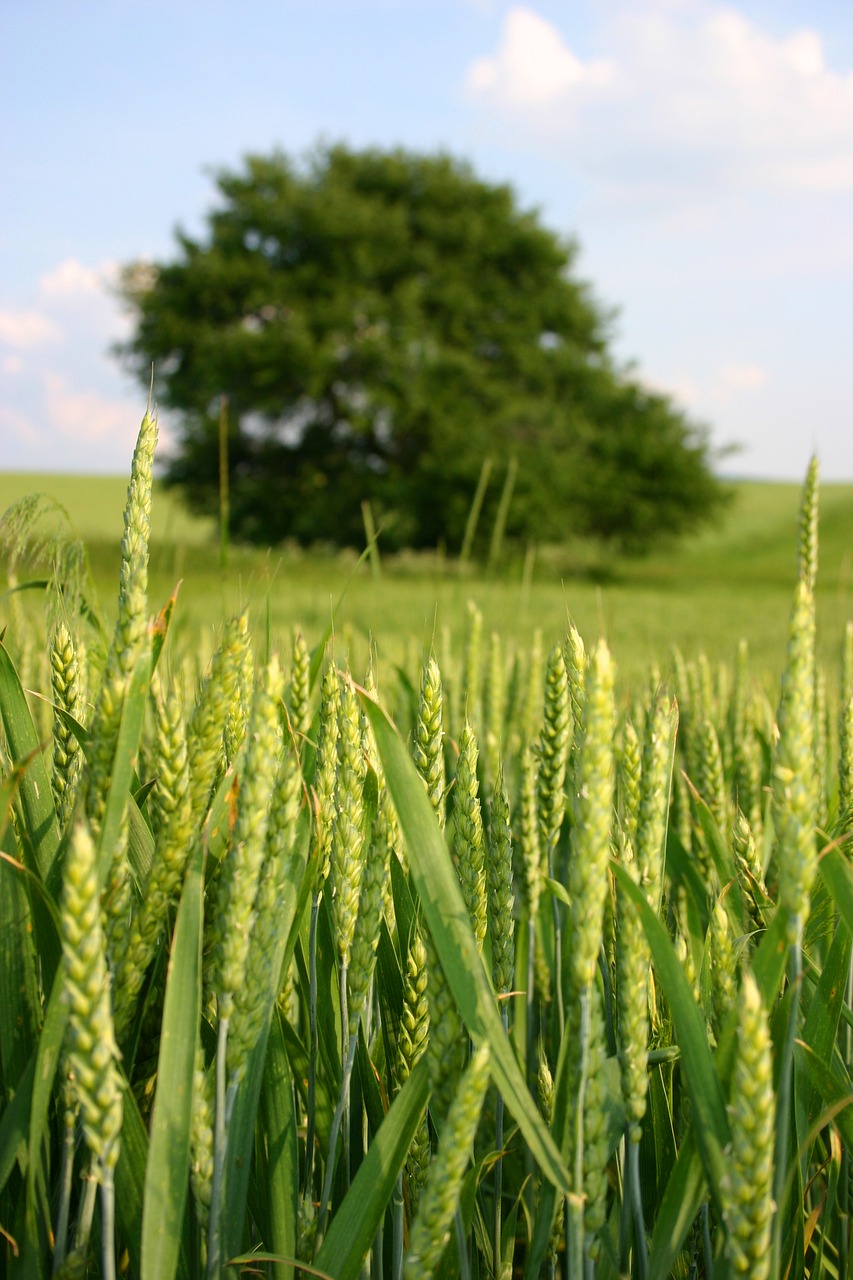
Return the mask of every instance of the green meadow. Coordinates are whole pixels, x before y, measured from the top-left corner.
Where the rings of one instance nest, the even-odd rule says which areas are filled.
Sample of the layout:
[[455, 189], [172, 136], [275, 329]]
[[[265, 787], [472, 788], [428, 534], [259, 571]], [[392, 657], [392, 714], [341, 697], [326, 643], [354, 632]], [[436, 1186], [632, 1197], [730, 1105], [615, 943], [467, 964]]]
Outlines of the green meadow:
[[[527, 557], [509, 552], [493, 575], [474, 564], [461, 569], [451, 556], [404, 556], [381, 559], [379, 573], [357, 553], [327, 554], [289, 547], [264, 549], [231, 546], [225, 573], [220, 573], [218, 535], [213, 521], [189, 515], [174, 492], [155, 484], [152, 507], [151, 600], [164, 600], [181, 581], [176, 625], [186, 629], [216, 625], [223, 616], [248, 604], [256, 622], [275, 636], [286, 635], [294, 623], [320, 635], [335, 610], [335, 629], [366, 647], [369, 637], [381, 636], [380, 652], [393, 661], [440, 640], [443, 629], [461, 635], [467, 601], [473, 599], [483, 613], [484, 629], [524, 643], [538, 627], [547, 645], [563, 633], [569, 617], [585, 636], [606, 636], [624, 683], [641, 679], [677, 645], [689, 659], [704, 652], [712, 663], [730, 662], [741, 638], [749, 643], [752, 669], [774, 688], [783, 660], [787, 620], [794, 580], [799, 484], [736, 482], [731, 505], [717, 525], [642, 559], [607, 558], [591, 547], [538, 547]], [[65, 508], [74, 531], [87, 545], [97, 601], [106, 612], [113, 610], [120, 551], [117, 538], [128, 482], [120, 477], [0, 473], [0, 512], [28, 492], [45, 493]], [[817, 599], [823, 662], [834, 673], [840, 636], [850, 612], [853, 569], [853, 484], [823, 484], [821, 490], [821, 544]]]

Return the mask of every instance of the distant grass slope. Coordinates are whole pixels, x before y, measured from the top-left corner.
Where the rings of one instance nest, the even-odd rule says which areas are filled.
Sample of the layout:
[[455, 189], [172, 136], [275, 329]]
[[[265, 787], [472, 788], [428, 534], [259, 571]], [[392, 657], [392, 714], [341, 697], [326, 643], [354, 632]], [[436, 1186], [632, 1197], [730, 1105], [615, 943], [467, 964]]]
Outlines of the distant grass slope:
[[[724, 579], [728, 581], [790, 582], [795, 558], [801, 485], [783, 483], [740, 482], [734, 485], [734, 500], [718, 524], [645, 561], [637, 562], [630, 571], [632, 578], [672, 576], [677, 579]], [[823, 484], [820, 491], [820, 574], [822, 586], [846, 584], [853, 569], [853, 484]]]
[[[718, 525], [644, 560], [615, 562], [603, 583], [573, 576], [564, 561], [543, 551], [537, 560], [531, 588], [524, 587], [520, 562], [506, 564], [497, 579], [461, 575], [438, 559], [385, 562], [381, 581], [374, 580], [365, 564], [352, 579], [355, 553], [327, 557], [254, 548], [232, 548], [227, 575], [220, 575], [214, 523], [188, 516], [174, 494], [157, 487], [154, 494], [150, 593], [152, 610], [162, 604], [178, 580], [183, 578], [178, 613], [178, 630], [219, 622], [224, 613], [251, 604], [257, 622], [267, 618], [273, 642], [285, 642], [291, 625], [301, 624], [313, 644], [330, 621], [333, 604], [347, 591], [335, 622], [336, 633], [356, 643], [355, 671], [365, 659], [369, 635], [380, 636], [385, 661], [401, 661], [406, 647], [439, 647], [444, 626], [457, 634], [464, 628], [466, 600], [474, 599], [483, 612], [485, 637], [492, 630], [527, 643], [534, 628], [541, 626], [546, 647], [564, 633], [569, 615], [590, 644], [599, 633], [607, 636], [624, 681], [644, 679], [652, 663], [666, 661], [675, 643], [691, 658], [704, 651], [712, 661], [731, 662], [740, 638], [749, 641], [753, 669], [772, 690], [781, 671], [796, 565], [797, 526], [800, 485], [746, 482], [735, 485], [735, 500]], [[99, 600], [109, 611], [116, 597], [122, 513], [127, 483], [123, 478], [0, 474], [0, 509], [33, 489], [52, 495], [66, 507], [79, 534], [87, 541]], [[822, 486], [818, 591], [821, 654], [834, 686], [843, 627], [853, 610], [853, 484]]]
[[[687, 582], [714, 579], [790, 582], [797, 534], [797, 517], [800, 489], [798, 484], [746, 481], [733, 483], [735, 499], [718, 524], [639, 561], [620, 562], [617, 574], [633, 582]], [[66, 509], [78, 534], [86, 541], [118, 541], [127, 487], [125, 476], [80, 476], [64, 474], [0, 472], [0, 513], [26, 493], [40, 492], [51, 496]], [[824, 584], [848, 579], [853, 570], [853, 484], [823, 484], [820, 497], [821, 578]], [[152, 510], [152, 536], [155, 543], [179, 543], [189, 547], [207, 547], [216, 554], [216, 532], [214, 520], [189, 514], [176, 493], [155, 482]]]
[[[120, 535], [128, 482], [127, 477], [57, 474], [0, 472], [0, 513], [22, 496], [32, 493], [45, 493], [65, 507], [77, 533], [85, 542], [117, 540]], [[199, 546], [212, 541], [215, 535], [213, 522], [189, 514], [176, 494], [155, 482], [152, 504], [152, 535], [156, 540]]]

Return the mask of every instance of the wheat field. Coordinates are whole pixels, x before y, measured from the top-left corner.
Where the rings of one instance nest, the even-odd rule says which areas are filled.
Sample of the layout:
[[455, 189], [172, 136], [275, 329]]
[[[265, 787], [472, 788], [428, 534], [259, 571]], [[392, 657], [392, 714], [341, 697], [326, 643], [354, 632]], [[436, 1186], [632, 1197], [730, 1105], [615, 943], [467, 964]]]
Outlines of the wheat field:
[[[818, 564], [818, 468], [811, 464], [793, 521], [783, 617], [753, 592], [754, 630], [767, 643], [757, 660], [747, 636], [724, 660], [672, 627], [655, 653], [619, 617], [618, 589], [589, 586], [595, 611], [555, 598], [551, 622], [527, 614], [506, 627], [492, 596], [484, 607], [467, 580], [438, 575], [458, 606], [449, 620], [412, 611], [386, 644], [382, 620], [332, 604], [295, 619], [266, 591], [225, 605], [214, 628], [152, 572], [152, 480], [157, 422], [146, 413], [133, 459], [118, 554], [116, 605], [101, 613], [82, 544], [63, 532], [38, 536], [39, 505], [21, 503], [3, 525], [12, 564], [0, 646], [0, 1085], [0, 1247], [8, 1276], [207, 1277], [230, 1275], [416, 1277], [833, 1277], [850, 1275], [851, 943], [853, 936], [853, 628], [844, 619], [843, 556]], [[731, 601], [744, 565], [726, 575], [701, 542], [691, 553]], [[664, 560], [636, 571], [666, 596]], [[389, 585], [367, 573], [359, 611]]]

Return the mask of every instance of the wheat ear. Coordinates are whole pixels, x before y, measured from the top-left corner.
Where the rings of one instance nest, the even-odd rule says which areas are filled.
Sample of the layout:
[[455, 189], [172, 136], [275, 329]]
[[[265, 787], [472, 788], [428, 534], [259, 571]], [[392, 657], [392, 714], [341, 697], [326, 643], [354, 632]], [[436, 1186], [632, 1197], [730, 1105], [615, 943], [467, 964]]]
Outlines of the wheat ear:
[[732, 1140], [720, 1189], [726, 1230], [725, 1254], [735, 1275], [749, 1276], [753, 1280], [764, 1280], [771, 1275], [771, 1225], [774, 1208], [772, 1192], [775, 1109], [771, 1041], [767, 1019], [754, 978], [747, 970], [742, 977], [739, 1003], [738, 1030], [729, 1111]]
[[[117, 1065], [119, 1055], [114, 1032], [104, 931], [102, 927], [96, 848], [88, 828], [82, 823], [75, 828], [66, 854], [60, 915], [65, 974], [65, 993], [69, 1008], [67, 1060], [81, 1114], [84, 1139], [94, 1162], [96, 1180], [101, 1183], [103, 1276], [111, 1280], [115, 1275], [114, 1230], [114, 1170], [118, 1161], [123, 1109], [120, 1074]], [[77, 1246], [86, 1244], [91, 1218], [84, 1209], [83, 1242], [78, 1231]]]
[[485, 1044], [476, 1050], [463, 1074], [442, 1130], [438, 1152], [433, 1156], [427, 1183], [422, 1193], [417, 1216], [410, 1235], [409, 1250], [404, 1267], [404, 1280], [419, 1280], [435, 1271], [450, 1238], [451, 1228], [457, 1208], [465, 1169], [468, 1163], [489, 1078], [489, 1047]]
[[413, 746], [413, 756], [416, 767], [425, 784], [434, 811], [443, 830], [445, 825], [446, 785], [443, 740], [443, 703], [441, 673], [434, 657], [430, 657], [422, 673]]
[[[51, 684], [56, 707], [69, 714], [82, 724], [85, 716], [85, 705], [83, 683], [76, 647], [66, 623], [60, 619], [53, 634], [50, 647]], [[58, 711], [53, 716], [53, 763], [51, 783], [60, 831], [64, 830], [72, 814], [82, 767], [83, 757], [76, 737]]]
[[454, 791], [453, 820], [453, 846], [463, 897], [467, 907], [478, 949], [482, 949], [487, 929], [487, 897], [485, 867], [485, 841], [479, 795], [477, 769], [479, 752], [476, 737], [470, 723], [466, 720], [461, 737]]

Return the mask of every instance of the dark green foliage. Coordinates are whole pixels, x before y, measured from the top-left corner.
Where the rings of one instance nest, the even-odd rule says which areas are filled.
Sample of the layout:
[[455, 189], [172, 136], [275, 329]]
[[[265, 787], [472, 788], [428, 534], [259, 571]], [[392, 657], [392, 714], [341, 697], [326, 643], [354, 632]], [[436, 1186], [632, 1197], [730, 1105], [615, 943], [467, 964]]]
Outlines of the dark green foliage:
[[181, 413], [181, 440], [166, 473], [198, 510], [216, 513], [219, 488], [218, 423], [221, 394], [229, 397], [230, 525], [235, 537], [259, 542], [328, 540], [340, 545], [363, 542], [362, 500], [369, 500], [385, 546], [459, 546], [484, 459], [495, 463], [479, 529], [485, 546], [512, 458], [518, 468], [506, 529], [508, 538], [560, 541], [571, 535], [590, 535], [636, 549], [695, 524], [719, 506], [724, 492], [709, 471], [710, 455], [704, 432], [614, 364], [608, 353], [610, 318], [572, 274], [577, 248], [542, 227], [535, 212], [522, 211], [511, 188], [480, 182], [466, 164], [443, 155], [320, 149], [302, 166], [281, 155], [247, 157], [242, 171], [218, 174], [220, 201], [199, 241], [180, 233], [173, 262], [126, 267], [122, 288], [136, 315], [136, 334], [120, 351], [147, 387], [153, 360], [158, 400]]

